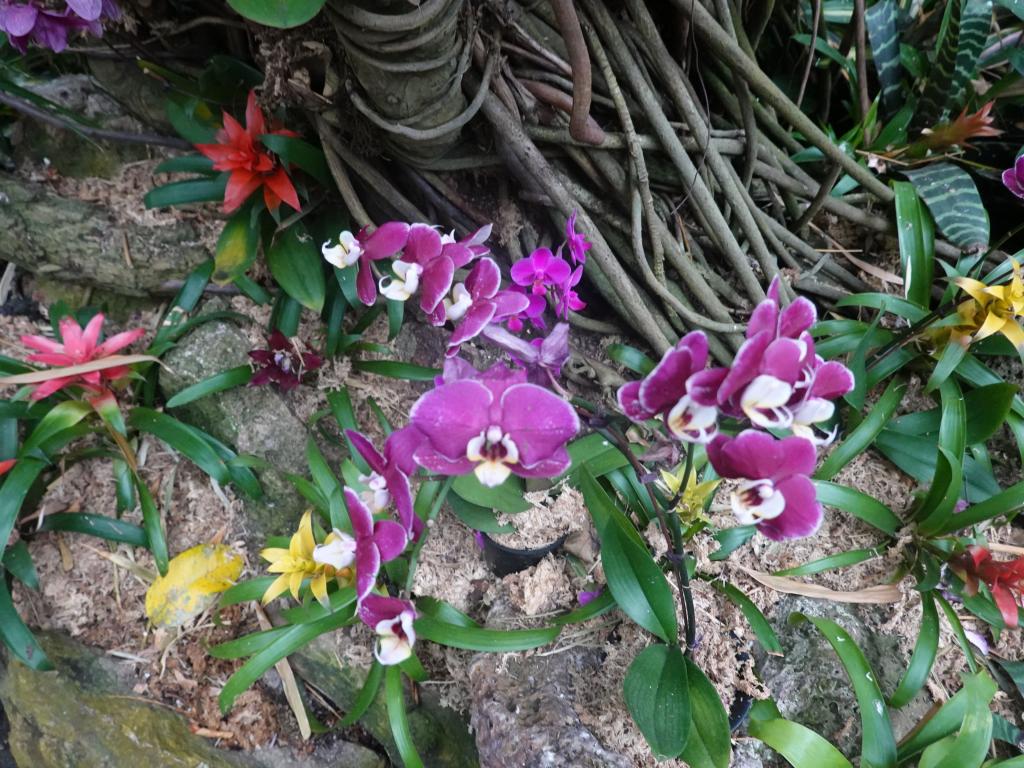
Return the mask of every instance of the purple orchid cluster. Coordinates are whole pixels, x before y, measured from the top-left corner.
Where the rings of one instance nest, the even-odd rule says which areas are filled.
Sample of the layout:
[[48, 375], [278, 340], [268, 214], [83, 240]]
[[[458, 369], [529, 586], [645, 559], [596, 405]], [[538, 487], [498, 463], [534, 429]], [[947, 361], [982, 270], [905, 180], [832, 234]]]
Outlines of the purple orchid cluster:
[[[626, 383], [618, 392], [619, 406], [631, 420], [639, 422], [658, 417], [671, 437], [684, 442], [706, 444], [709, 461], [719, 476], [735, 481], [730, 501], [734, 513], [742, 525], [754, 525], [764, 535], [777, 541], [812, 535], [820, 525], [823, 513], [810, 478], [817, 460], [817, 446], [829, 443], [835, 434], [822, 434], [819, 427], [834, 415], [834, 400], [853, 389], [853, 373], [839, 362], [825, 362], [816, 352], [809, 330], [818, 317], [813, 303], [801, 297], [782, 310], [779, 304], [779, 278], [769, 287], [768, 298], [755, 308], [746, 331], [746, 338], [731, 366], [707, 368], [708, 342], [702, 331], [684, 336], [643, 380]], [[734, 437], [719, 432], [719, 419], [724, 416], [751, 425]], [[793, 435], [778, 439], [766, 430], [789, 430]]]
[[0, 0], [0, 30], [6, 34], [11, 45], [21, 53], [26, 53], [29, 42], [58, 53], [66, 48], [69, 35], [77, 31], [86, 31], [97, 37], [102, 36], [103, 29], [102, 25], [105, 20], [114, 20], [120, 18], [120, 10], [113, 0], [67, 0], [59, 10], [36, 0], [26, 3], [13, 3]]

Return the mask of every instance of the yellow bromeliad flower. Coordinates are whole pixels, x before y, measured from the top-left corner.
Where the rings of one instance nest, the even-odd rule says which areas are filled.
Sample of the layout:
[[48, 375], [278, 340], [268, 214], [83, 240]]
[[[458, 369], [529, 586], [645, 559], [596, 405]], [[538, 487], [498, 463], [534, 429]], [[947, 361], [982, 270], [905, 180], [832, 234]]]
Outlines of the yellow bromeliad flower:
[[302, 517], [298, 529], [291, 538], [288, 548], [265, 548], [259, 554], [270, 563], [267, 570], [271, 573], [280, 574], [264, 593], [262, 600], [264, 605], [289, 590], [297, 601], [303, 581], [310, 578], [310, 589], [315, 598], [324, 605], [328, 602], [327, 585], [328, 578], [350, 581], [352, 577], [351, 565], [355, 558], [355, 541], [345, 533], [334, 531], [327, 536], [322, 544], [317, 544], [313, 534], [311, 512], [307, 510]]
[[674, 511], [679, 515], [681, 521], [687, 524], [707, 519], [703, 512], [706, 500], [719, 484], [720, 480], [716, 479], [698, 483], [695, 470], [691, 472], [685, 489], [680, 493], [686, 465], [682, 465], [674, 472], [660, 470], [661, 479], [659, 484], [671, 499], [679, 497]]
[[978, 341], [998, 333], [1006, 337], [1024, 358], [1024, 331], [1019, 322], [1024, 316], [1024, 283], [1021, 272], [1021, 266], [1016, 260], [1011, 258], [1013, 269], [1011, 281], [1007, 284], [991, 286], [968, 277], [956, 277], [953, 282], [972, 298], [958, 305], [957, 311], [963, 321], [953, 332], [965, 341]]

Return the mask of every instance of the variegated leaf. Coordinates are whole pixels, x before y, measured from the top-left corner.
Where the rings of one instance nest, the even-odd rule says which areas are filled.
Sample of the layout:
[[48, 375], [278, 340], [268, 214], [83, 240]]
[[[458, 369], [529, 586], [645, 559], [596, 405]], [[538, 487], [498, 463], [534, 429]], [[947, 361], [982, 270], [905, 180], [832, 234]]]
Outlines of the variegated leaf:
[[903, 71], [900, 59], [898, 20], [899, 8], [895, 0], [881, 0], [866, 10], [865, 21], [871, 46], [873, 59], [881, 87], [882, 102], [888, 115], [894, 112], [900, 107], [900, 88]]
[[919, 126], [927, 126], [946, 121], [966, 102], [967, 88], [974, 74], [992, 22], [992, 0], [949, 0], [938, 39], [936, 56], [931, 68], [918, 115]]
[[988, 216], [972, 177], [965, 171], [952, 163], [933, 164], [917, 170], [902, 172], [912, 183], [929, 210], [940, 232], [953, 244], [966, 249], [974, 249], [988, 246], [990, 232]]

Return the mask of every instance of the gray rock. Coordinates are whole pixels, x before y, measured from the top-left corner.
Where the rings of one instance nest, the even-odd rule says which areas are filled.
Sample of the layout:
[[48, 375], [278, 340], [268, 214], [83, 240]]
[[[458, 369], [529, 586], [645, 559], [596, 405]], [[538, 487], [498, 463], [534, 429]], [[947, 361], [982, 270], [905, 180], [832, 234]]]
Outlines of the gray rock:
[[[47, 185], [0, 173], [0, 255], [0, 260], [12, 262], [31, 272], [54, 277], [69, 282], [89, 285], [129, 296], [144, 296], [156, 290], [166, 281], [180, 278], [210, 256], [192, 222], [180, 220], [158, 227], [121, 220], [108, 208], [100, 204], [57, 195]], [[125, 260], [126, 247], [131, 256], [131, 265]]]
[[[316, 759], [314, 764], [284, 748], [250, 754], [218, 750], [205, 740], [192, 734], [186, 720], [168, 708], [147, 703], [132, 695], [108, 659], [58, 634], [43, 634], [40, 640], [57, 670], [37, 673], [17, 661], [0, 662], [0, 701], [11, 726], [8, 736], [10, 752], [15, 764], [23, 768], [119, 768], [138, 765], [150, 765], [165, 768], [266, 768], [273, 767], [302, 768], [330, 764]], [[341, 747], [330, 744], [324, 755], [349, 768], [384, 768], [380, 756], [358, 745], [349, 743]]]
[[[172, 412], [176, 417], [201, 428], [218, 439], [234, 447], [239, 453], [250, 454], [268, 462], [272, 468], [257, 471], [264, 493], [262, 500], [244, 499], [252, 535], [262, 538], [268, 535], [290, 533], [307, 504], [286, 477], [285, 473], [307, 474], [305, 455], [308, 433], [304, 424], [291, 410], [284, 396], [271, 387], [237, 387], [195, 401]], [[249, 339], [238, 327], [228, 322], [213, 321], [201, 324], [183, 338], [164, 358], [165, 368], [160, 375], [161, 388], [168, 398], [185, 388], [218, 373], [248, 363]]]
[[[899, 637], [872, 632], [866, 620], [881, 609], [873, 606], [836, 603], [796, 596], [787, 596], [776, 605], [771, 619], [784, 650], [784, 657], [765, 656], [758, 665], [758, 674], [769, 689], [783, 716], [807, 726], [829, 740], [849, 757], [860, 753], [861, 731], [858, 706], [849, 678], [832, 647], [820, 632], [808, 622], [789, 624], [788, 619], [794, 612], [830, 619], [844, 628], [862, 650], [875, 675], [883, 694], [888, 696], [896, 688], [909, 660], [899, 650]], [[928, 710], [932, 702], [921, 692], [912, 702], [898, 710], [889, 710], [897, 741], [910, 731]], [[760, 754], [765, 766], [783, 765], [766, 754]], [[753, 768], [761, 764], [752, 758], [742, 766]]]

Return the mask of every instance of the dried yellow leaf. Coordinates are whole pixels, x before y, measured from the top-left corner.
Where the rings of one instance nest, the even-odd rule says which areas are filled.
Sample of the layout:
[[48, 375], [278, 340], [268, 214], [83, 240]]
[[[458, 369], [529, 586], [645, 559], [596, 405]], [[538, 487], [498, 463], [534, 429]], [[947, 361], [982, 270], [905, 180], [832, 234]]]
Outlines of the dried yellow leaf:
[[217, 596], [236, 582], [242, 571], [243, 560], [226, 546], [208, 543], [196, 546], [179, 554], [170, 561], [167, 574], [157, 578], [146, 592], [145, 612], [154, 626], [175, 627], [181, 626], [210, 606]]

